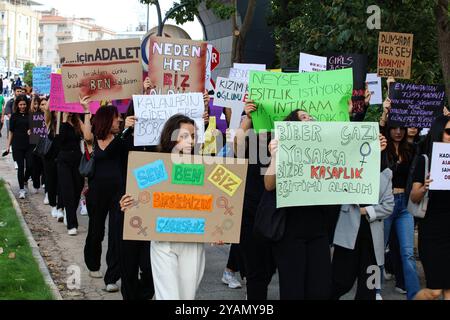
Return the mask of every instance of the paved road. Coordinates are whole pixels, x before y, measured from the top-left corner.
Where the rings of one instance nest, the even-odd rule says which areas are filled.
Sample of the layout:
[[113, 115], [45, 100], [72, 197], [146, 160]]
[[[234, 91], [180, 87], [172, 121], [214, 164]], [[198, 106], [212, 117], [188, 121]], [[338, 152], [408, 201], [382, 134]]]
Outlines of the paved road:
[[[42, 254], [48, 265], [53, 278], [65, 299], [113, 300], [121, 299], [120, 293], [107, 293], [102, 290], [104, 286], [102, 279], [93, 279], [87, 276], [88, 271], [84, 263], [83, 254], [83, 249], [87, 231], [88, 217], [78, 215], [79, 227], [79, 234], [75, 237], [68, 236], [66, 228], [62, 223], [58, 223], [50, 215], [50, 207], [43, 204], [44, 195], [42, 193], [31, 195], [25, 200], [19, 200], [26, 220], [39, 246]], [[246, 296], [246, 289], [230, 289], [221, 282], [222, 273], [228, 258], [229, 246], [207, 246], [206, 250], [206, 270], [197, 295], [197, 299], [202, 300], [210, 299], [219, 300], [244, 300]], [[4, 158], [0, 158], [0, 176], [10, 183], [14, 193], [18, 195], [18, 185], [12, 159], [10, 155]], [[73, 267], [81, 269], [81, 289], [69, 290], [66, 285], [67, 277], [67, 269], [72, 270]], [[384, 300], [402, 300], [406, 297], [393, 291], [393, 281], [386, 282], [383, 292]], [[269, 300], [279, 299], [278, 286], [278, 278], [275, 274], [269, 288]], [[105, 236], [101, 271], [105, 272], [105, 256], [107, 240]], [[2, 132], [3, 136], [0, 140], [0, 151], [5, 149], [5, 128]], [[354, 298], [354, 289], [342, 298], [347, 300]]]

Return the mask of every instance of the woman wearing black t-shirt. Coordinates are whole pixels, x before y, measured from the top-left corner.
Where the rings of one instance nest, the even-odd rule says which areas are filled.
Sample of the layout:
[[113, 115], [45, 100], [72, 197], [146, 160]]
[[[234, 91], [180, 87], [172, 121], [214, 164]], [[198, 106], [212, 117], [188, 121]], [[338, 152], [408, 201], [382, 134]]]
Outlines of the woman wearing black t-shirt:
[[[419, 292], [414, 299], [420, 300], [429, 300], [439, 298], [442, 294], [445, 300], [450, 300], [450, 194], [450, 190], [430, 190], [428, 203], [425, 218], [419, 220], [419, 253], [424, 269], [427, 287]], [[450, 116], [439, 116], [433, 123], [425, 142], [423, 153], [427, 155], [431, 163], [432, 148], [434, 142], [450, 143]], [[410, 198], [414, 203], [419, 203], [427, 192], [432, 181], [429, 177], [425, 177], [425, 161], [423, 156], [420, 156], [415, 170]]]
[[84, 124], [81, 120], [78, 114], [64, 112], [59, 134], [60, 144], [60, 149], [57, 158], [57, 170], [60, 187], [67, 223], [68, 234], [73, 236], [77, 235], [78, 222], [76, 214], [84, 182], [84, 180], [79, 172], [79, 166], [82, 154], [80, 143], [83, 137], [88, 141], [92, 141], [92, 137], [90, 119], [91, 116], [89, 111], [88, 102], [89, 97], [85, 97], [80, 101], [85, 111]]
[[24, 94], [16, 98], [14, 102], [14, 108], [12, 116], [11, 116], [9, 129], [10, 133], [6, 148], [8, 154], [9, 150], [12, 145], [13, 157], [18, 166], [17, 175], [20, 190], [19, 193], [19, 198], [24, 200], [26, 193], [24, 187], [25, 182], [29, 175], [25, 171], [25, 167], [27, 172], [31, 173], [32, 153], [32, 147], [29, 142], [29, 119], [30, 101]]

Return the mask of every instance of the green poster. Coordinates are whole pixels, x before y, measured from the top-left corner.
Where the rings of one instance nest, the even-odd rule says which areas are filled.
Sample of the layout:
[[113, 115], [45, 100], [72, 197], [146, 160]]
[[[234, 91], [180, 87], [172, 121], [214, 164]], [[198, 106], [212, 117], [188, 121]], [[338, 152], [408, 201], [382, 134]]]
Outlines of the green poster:
[[283, 121], [286, 116], [296, 109], [305, 110], [318, 121], [349, 121], [348, 108], [348, 102], [351, 98], [353, 87], [353, 77], [352, 68], [337, 70], [306, 73], [280, 73], [256, 71], [250, 71], [249, 92], [248, 99], [254, 100], [257, 106], [257, 111], [252, 113], [253, 126], [256, 132], [263, 130], [273, 130], [275, 121]]
[[205, 167], [201, 164], [173, 164], [172, 173], [172, 184], [189, 185], [203, 186], [204, 184]]
[[276, 177], [277, 207], [343, 204], [376, 204], [379, 200], [380, 168], [380, 154], [379, 131], [378, 123], [360, 122], [275, 122], [275, 135], [279, 142], [276, 167]]

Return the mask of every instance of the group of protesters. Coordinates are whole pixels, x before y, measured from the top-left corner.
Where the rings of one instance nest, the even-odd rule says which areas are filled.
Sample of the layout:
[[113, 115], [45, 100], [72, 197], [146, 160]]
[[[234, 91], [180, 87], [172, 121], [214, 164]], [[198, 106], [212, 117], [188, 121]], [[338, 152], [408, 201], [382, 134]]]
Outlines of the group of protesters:
[[[381, 157], [379, 202], [375, 205], [364, 204], [299, 206], [275, 209], [277, 140], [270, 135], [260, 134], [257, 140], [257, 156], [264, 154], [272, 159], [268, 165], [259, 160], [248, 164], [239, 244], [232, 244], [228, 263], [221, 280], [232, 288], [242, 287], [236, 272], [245, 280], [248, 300], [266, 300], [273, 273], [279, 272], [280, 299], [338, 299], [351, 290], [357, 279], [356, 299], [369, 300], [382, 299], [383, 283], [395, 277], [397, 291], [406, 294], [407, 299], [450, 299], [450, 220], [450, 191], [429, 190], [431, 179], [424, 175], [425, 165], [424, 154], [431, 158], [433, 142], [450, 143], [450, 118], [446, 107], [443, 115], [436, 118], [427, 135], [420, 135], [420, 129], [391, 126], [389, 119], [391, 101], [386, 97], [380, 122], [380, 137]], [[121, 280], [121, 294], [125, 300], [153, 299], [194, 299], [205, 270], [205, 243], [123, 240], [124, 213], [134, 205], [135, 198], [125, 193], [129, 151], [193, 154], [197, 151], [197, 129], [194, 120], [180, 114], [172, 116], [164, 124], [158, 146], [133, 146], [134, 125], [140, 120], [134, 114], [133, 100], [129, 104], [127, 113], [121, 115], [111, 101], [105, 101], [94, 116], [89, 109], [90, 96], [80, 97], [84, 114], [50, 111], [49, 96], [25, 95], [20, 87], [14, 87], [14, 96], [7, 104], [2, 115], [8, 133], [5, 157], [10, 151], [16, 164], [20, 199], [25, 199], [30, 189], [36, 194], [43, 188], [44, 202], [50, 206], [49, 215], [67, 225], [68, 236], [78, 235], [78, 211], [90, 217], [84, 250], [85, 263], [92, 278], [104, 278], [106, 292], [119, 291], [117, 283]], [[231, 135], [216, 131], [223, 139], [231, 149], [227, 156], [233, 156], [235, 150], [244, 149], [248, 158], [250, 151], [248, 132], [253, 129], [252, 114], [257, 111], [257, 103], [247, 100], [239, 128]], [[35, 112], [44, 112], [47, 131], [47, 143], [52, 144], [45, 154], [39, 154], [29, 140], [30, 128], [29, 115]], [[286, 219], [278, 239], [268, 239], [258, 232], [260, 220], [256, 217], [261, 210], [275, 210]], [[429, 198], [426, 218], [416, 219], [405, 209], [409, 198], [419, 203], [427, 193]], [[415, 229], [419, 237], [418, 253], [425, 272], [426, 288], [421, 288], [416, 264]], [[292, 110], [283, 121], [316, 121], [306, 110]], [[100, 270], [102, 246], [108, 216], [108, 247], [106, 257], [107, 270], [104, 276]], [[88, 160], [91, 155], [95, 157], [94, 173], [85, 178], [79, 173], [80, 162]], [[349, 101], [350, 120], [363, 119], [370, 104], [371, 94], [366, 88], [365, 107], [361, 114], [354, 114]], [[206, 128], [209, 122], [209, 94], [204, 92], [205, 111], [203, 117]], [[381, 280], [374, 286], [367, 285], [374, 272], [380, 272]], [[142, 93], [147, 94], [152, 86], [150, 79], [146, 77]], [[232, 109], [224, 108], [224, 117], [230, 122]], [[27, 186], [31, 178], [32, 188]]]

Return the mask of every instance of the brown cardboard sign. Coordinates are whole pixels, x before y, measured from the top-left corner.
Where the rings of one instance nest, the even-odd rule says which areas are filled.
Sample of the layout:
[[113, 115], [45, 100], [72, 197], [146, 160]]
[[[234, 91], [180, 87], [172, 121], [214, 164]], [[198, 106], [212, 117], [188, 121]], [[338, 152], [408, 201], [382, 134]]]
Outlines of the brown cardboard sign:
[[61, 70], [66, 103], [79, 102], [81, 96], [90, 96], [92, 101], [99, 101], [105, 99], [111, 100], [128, 99], [134, 94], [142, 94], [142, 75], [140, 39], [125, 39], [123, 40], [112, 40], [89, 42], [65, 43], [59, 45], [60, 56], [62, 66]]
[[411, 79], [411, 65], [413, 45], [413, 34], [386, 32], [380, 32], [379, 36], [377, 72], [378, 76], [383, 77], [387, 77], [392, 76], [398, 79]]
[[214, 243], [214, 242], [239, 243], [247, 168], [247, 160], [230, 158], [142, 152], [129, 152], [126, 193], [134, 198], [134, 206], [125, 212], [124, 221], [123, 240], [129, 240], [183, 242]]
[[151, 94], [185, 93], [192, 92], [204, 92], [205, 86], [207, 47], [206, 42], [152, 36], [150, 39], [149, 46], [149, 76], [152, 83], [155, 87], [152, 89]]

